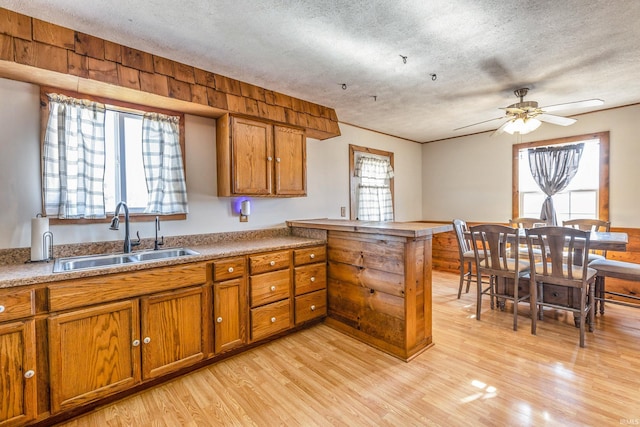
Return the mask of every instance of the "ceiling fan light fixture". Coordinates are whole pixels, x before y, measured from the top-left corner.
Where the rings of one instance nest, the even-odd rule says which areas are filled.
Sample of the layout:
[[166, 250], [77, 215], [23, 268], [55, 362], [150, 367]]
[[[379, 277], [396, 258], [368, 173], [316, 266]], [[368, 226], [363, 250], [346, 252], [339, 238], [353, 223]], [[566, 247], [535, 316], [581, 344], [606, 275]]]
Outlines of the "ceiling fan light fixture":
[[523, 134], [527, 134], [537, 129], [541, 125], [541, 121], [535, 118], [518, 118], [509, 122], [503, 131], [512, 135], [515, 133]]

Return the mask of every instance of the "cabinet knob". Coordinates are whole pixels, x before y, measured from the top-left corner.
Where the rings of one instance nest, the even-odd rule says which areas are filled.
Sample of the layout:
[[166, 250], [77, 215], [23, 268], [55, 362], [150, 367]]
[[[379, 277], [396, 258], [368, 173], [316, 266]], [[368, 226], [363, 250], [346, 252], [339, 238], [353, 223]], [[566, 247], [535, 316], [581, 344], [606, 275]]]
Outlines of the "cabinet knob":
[[276, 162], [279, 162], [277, 163], [281, 162], [281, 160], [278, 156], [278, 158], [276, 158]]
[[132, 342], [132, 344], [135, 348], [136, 347], [140, 345], [140, 340], [136, 339]]
[[229, 267], [228, 270], [229, 273], [233, 273], [234, 270], [233, 267]]
[[0, 306], [0, 313], [3, 313], [5, 310], [5, 306], [1, 305]]
[[315, 311], [316, 307], [315, 305], [311, 305], [310, 307], [311, 311]]
[[270, 261], [269, 265], [270, 263], [270, 266], [274, 266], [275, 265], [275, 261]]
[[24, 378], [28, 379], [33, 377], [35, 374], [36, 373], [32, 370], [27, 370], [24, 374]]
[[222, 323], [223, 320], [222, 317], [217, 317], [216, 322], [218, 323]]
[[270, 288], [270, 289], [272, 292], [276, 290], [276, 286], [274, 285], [273, 284]]
[[143, 341], [143, 343], [147, 344], [150, 343], [151, 339], [150, 337], [145, 337]]
[[313, 259], [315, 258], [315, 254], [311, 253], [313, 254], [310, 254], [310, 258]]
[[275, 323], [276, 321], [276, 317], [273, 317], [269, 320], [271, 320], [271, 323]]
[[272, 161], [272, 157], [270, 156], [268, 156], [267, 159], [268, 161]]
[[315, 282], [315, 277], [311, 277], [310, 280], [311, 282]]

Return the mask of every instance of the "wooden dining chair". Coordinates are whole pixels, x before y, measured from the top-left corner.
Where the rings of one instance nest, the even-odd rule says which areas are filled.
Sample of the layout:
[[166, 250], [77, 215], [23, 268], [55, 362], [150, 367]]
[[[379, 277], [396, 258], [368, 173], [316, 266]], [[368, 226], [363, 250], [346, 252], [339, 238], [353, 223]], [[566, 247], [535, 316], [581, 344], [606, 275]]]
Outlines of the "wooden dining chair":
[[[563, 226], [566, 227], [576, 228], [584, 231], [593, 232], [610, 232], [610, 222], [602, 220], [594, 219], [572, 219], [570, 220], [563, 221]], [[606, 251], [589, 250], [589, 262], [593, 261], [597, 259], [601, 259], [606, 258]]]
[[[471, 238], [477, 265], [477, 280], [478, 285], [476, 315], [476, 319], [480, 321], [481, 313], [482, 296], [488, 294], [492, 302], [496, 300], [500, 308], [504, 308], [505, 299], [513, 302], [513, 329], [517, 331], [518, 303], [531, 298], [529, 294], [519, 295], [519, 279], [528, 278], [529, 262], [526, 258], [524, 260], [520, 259], [520, 252], [514, 249], [520, 246], [521, 238], [517, 230], [507, 226], [492, 224], [483, 224], [470, 227]], [[483, 289], [481, 282], [481, 275], [492, 277], [487, 288]]]
[[460, 264], [460, 269], [459, 286], [457, 298], [460, 299], [464, 283], [466, 280], [466, 292], [469, 292], [471, 281], [476, 279], [473, 273], [473, 267], [475, 264], [475, 257], [469, 236], [467, 233], [469, 232], [466, 222], [460, 219], [453, 219], [453, 226], [456, 236], [458, 245]]
[[519, 217], [517, 218], [513, 218], [509, 220], [509, 224], [514, 228], [522, 228], [526, 229], [529, 228], [533, 228], [537, 224], [546, 224], [546, 221], [538, 218]]
[[[585, 325], [588, 319], [589, 331], [593, 331], [595, 309], [594, 307], [596, 270], [588, 266], [588, 255], [590, 232], [566, 227], [540, 227], [525, 230], [527, 243], [530, 250], [530, 261], [533, 266], [530, 270], [530, 291], [532, 295], [532, 313], [538, 312], [538, 316], [532, 315], [532, 333], [536, 334], [537, 319], [542, 320], [544, 307], [572, 312], [580, 328], [580, 347], [584, 347], [585, 335]], [[544, 262], [536, 262], [533, 248], [541, 251]]]

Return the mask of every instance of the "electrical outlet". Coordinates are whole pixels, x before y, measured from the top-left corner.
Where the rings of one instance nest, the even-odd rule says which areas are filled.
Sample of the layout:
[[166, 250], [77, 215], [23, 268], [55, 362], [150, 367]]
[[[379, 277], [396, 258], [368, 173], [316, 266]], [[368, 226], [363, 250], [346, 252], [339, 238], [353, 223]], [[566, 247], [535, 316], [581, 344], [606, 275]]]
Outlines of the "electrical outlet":
[[346, 217], [346, 207], [342, 206], [340, 209], [340, 213], [341, 217]]

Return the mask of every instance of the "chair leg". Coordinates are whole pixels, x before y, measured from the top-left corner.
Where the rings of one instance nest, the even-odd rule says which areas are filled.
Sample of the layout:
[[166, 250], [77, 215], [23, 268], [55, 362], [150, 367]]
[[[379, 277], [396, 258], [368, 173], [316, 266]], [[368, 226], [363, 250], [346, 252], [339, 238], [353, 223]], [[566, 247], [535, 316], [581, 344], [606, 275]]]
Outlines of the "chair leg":
[[[513, 312], [514, 312], [513, 329], [515, 331], [517, 331], [517, 321], [518, 301], [518, 281], [517, 278], [514, 282], [514, 291]], [[506, 282], [505, 285], [506, 287]]]
[[531, 323], [531, 334], [536, 336], [537, 322], [537, 317], [538, 319], [537, 310], [537, 284], [530, 281], [530, 301]]
[[479, 322], [481, 316], [481, 312], [482, 290], [482, 283], [480, 275], [478, 271], [476, 280], [477, 284], [477, 293], [476, 314], [476, 318]]
[[595, 295], [594, 284], [590, 284], [589, 287], [589, 299], [590, 303], [589, 318], [589, 332], [594, 332], [595, 316], [596, 307], [595, 302], [596, 304]]
[[581, 315], [580, 318], [580, 347], [585, 348], [585, 326], [587, 315], [585, 311], [586, 307], [586, 300], [585, 289], [582, 289], [581, 293], [580, 310]]
[[459, 287], [458, 294], [457, 298], [460, 299], [461, 298], [461, 294], [465, 278], [465, 267], [466, 263], [463, 261], [461, 261], [460, 266], [460, 272]]
[[600, 299], [599, 301], [600, 311], [600, 315], [604, 315], [605, 308], [604, 310], [605, 298], [605, 277], [598, 277], [599, 280], [600, 278], [600, 283], [598, 295]]
[[466, 293], [469, 293], [470, 289], [471, 281], [472, 281], [473, 273], [472, 262], [468, 262], [467, 268], [468, 268], [467, 282], [466, 289]]

